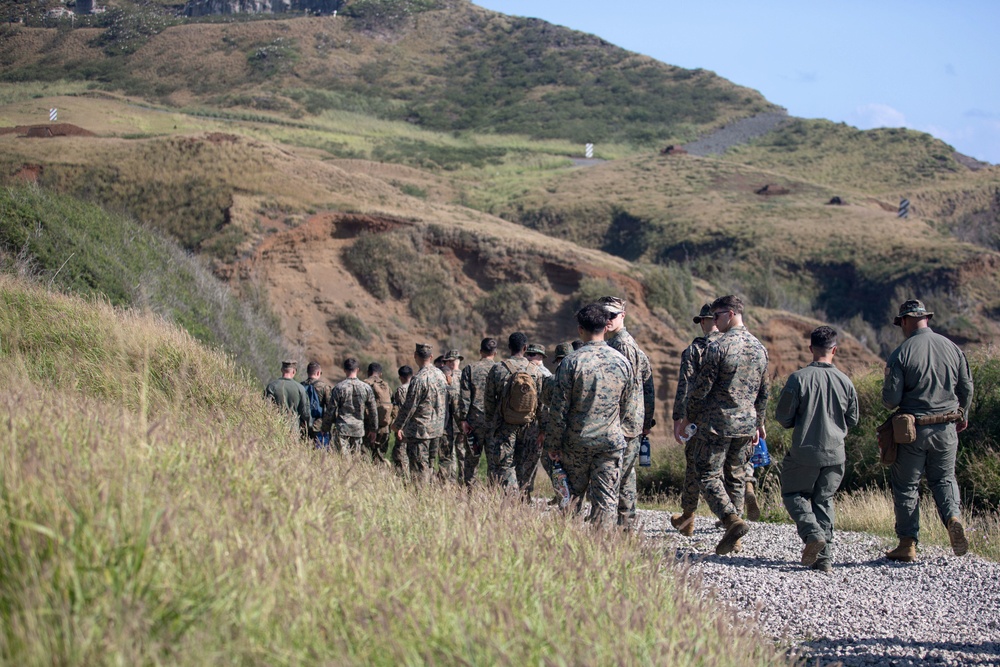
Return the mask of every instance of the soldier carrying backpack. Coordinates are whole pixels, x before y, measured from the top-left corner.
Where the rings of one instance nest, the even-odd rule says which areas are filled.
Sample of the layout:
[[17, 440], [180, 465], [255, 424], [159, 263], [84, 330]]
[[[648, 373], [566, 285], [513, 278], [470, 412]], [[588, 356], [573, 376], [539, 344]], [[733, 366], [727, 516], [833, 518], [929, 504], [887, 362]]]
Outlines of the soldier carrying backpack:
[[371, 454], [374, 461], [381, 463], [388, 464], [387, 454], [389, 441], [389, 427], [394, 417], [394, 407], [392, 403], [392, 391], [388, 384], [382, 377], [383, 370], [381, 364], [373, 362], [368, 365], [366, 383], [371, 387], [375, 396], [377, 407], [377, 428], [375, 440], [371, 445], [372, 449]]
[[302, 383], [309, 401], [309, 406], [312, 423], [308, 430], [309, 438], [319, 447], [330, 447], [330, 430], [323, 431], [322, 428], [325, 409], [330, 399], [332, 386], [321, 379], [322, 375], [321, 365], [315, 361], [311, 361], [307, 366], [308, 379]]

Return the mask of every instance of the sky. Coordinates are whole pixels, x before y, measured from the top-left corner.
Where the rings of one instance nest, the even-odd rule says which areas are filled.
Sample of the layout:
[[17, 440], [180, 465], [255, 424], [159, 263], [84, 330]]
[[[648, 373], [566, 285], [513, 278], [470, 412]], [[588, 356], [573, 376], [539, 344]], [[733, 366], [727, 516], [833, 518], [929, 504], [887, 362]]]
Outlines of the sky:
[[507, 14], [533, 17], [599, 36], [614, 44], [673, 65], [710, 70], [737, 84], [758, 90], [771, 102], [786, 107], [791, 115], [808, 118], [823, 118], [865, 129], [880, 127], [904, 127], [933, 134], [966, 155], [998, 165], [1000, 158], [1000, 0], [845, 0], [834, 2], [775, 0], [754, 3], [747, 0], [619, 0], [615, 3], [590, 0], [472, 0], [478, 5]]

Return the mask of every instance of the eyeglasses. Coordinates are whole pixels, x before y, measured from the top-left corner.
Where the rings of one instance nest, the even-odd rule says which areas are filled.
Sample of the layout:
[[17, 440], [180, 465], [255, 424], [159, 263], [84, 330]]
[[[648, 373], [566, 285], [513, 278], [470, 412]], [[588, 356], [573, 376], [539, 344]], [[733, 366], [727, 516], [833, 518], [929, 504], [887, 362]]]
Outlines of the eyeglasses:
[[733, 311], [727, 310], [723, 311], [714, 312], [712, 315], [713, 322], [714, 321], [718, 320], [720, 316], [724, 315], [724, 314], [732, 312]]

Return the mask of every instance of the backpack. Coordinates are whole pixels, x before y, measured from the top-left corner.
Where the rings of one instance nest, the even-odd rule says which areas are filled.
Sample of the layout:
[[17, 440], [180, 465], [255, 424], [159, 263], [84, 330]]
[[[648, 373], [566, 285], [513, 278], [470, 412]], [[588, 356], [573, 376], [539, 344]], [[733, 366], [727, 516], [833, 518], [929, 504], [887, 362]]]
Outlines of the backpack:
[[322, 417], [324, 413], [324, 409], [321, 402], [319, 395], [313, 384], [304, 384], [306, 393], [309, 399], [310, 411], [312, 419], [316, 420]]
[[524, 425], [533, 421], [538, 404], [538, 396], [535, 378], [526, 371], [514, 369], [509, 361], [501, 362], [511, 375], [506, 382], [502, 393], [500, 407], [501, 415], [505, 423], [513, 425]]
[[377, 409], [378, 429], [387, 428], [390, 424], [390, 418], [392, 407], [392, 398], [391, 391], [388, 385], [385, 381], [381, 380], [369, 383], [375, 395], [378, 407]]

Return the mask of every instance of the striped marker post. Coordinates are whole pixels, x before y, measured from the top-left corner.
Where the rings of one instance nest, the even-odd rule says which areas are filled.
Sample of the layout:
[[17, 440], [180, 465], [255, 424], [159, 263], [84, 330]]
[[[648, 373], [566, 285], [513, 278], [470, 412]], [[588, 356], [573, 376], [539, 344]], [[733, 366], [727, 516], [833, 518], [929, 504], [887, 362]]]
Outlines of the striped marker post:
[[899, 205], [898, 213], [898, 217], [904, 219], [908, 218], [910, 205], [910, 201], [906, 198], [902, 198]]
[[51, 108], [49, 111], [49, 121], [52, 122], [56, 122], [58, 117], [58, 112], [56, 108]]
[[594, 145], [591, 143], [587, 143], [585, 146], [585, 157], [589, 159], [593, 158], [594, 150]]

